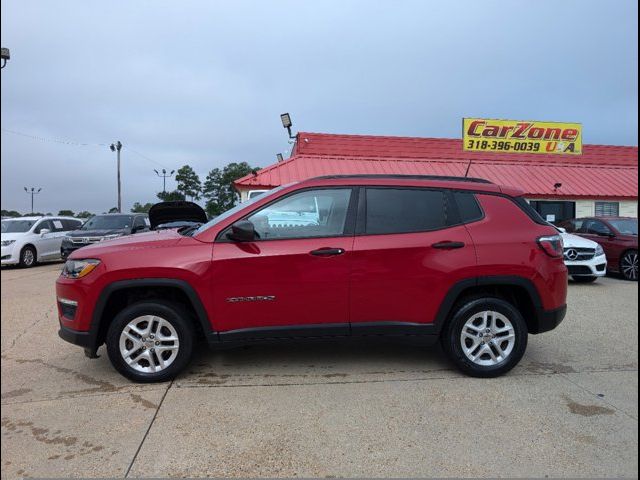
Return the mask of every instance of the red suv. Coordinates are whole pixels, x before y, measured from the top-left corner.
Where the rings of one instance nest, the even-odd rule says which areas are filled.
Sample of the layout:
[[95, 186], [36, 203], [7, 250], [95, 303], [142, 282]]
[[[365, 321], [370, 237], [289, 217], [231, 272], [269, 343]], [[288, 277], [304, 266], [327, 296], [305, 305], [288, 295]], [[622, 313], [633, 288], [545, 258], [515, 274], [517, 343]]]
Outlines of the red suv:
[[622, 217], [590, 217], [565, 221], [559, 225], [569, 233], [581, 236], [599, 243], [604, 249], [608, 263], [608, 268], [610, 272], [622, 274], [625, 279], [632, 281], [638, 281], [638, 218]]
[[214, 348], [292, 338], [391, 336], [431, 344], [440, 340], [448, 356], [463, 372], [480, 377], [498, 376], [514, 367], [525, 353], [528, 336], [554, 329], [566, 313], [567, 271], [563, 261], [562, 239], [554, 228], [539, 217], [517, 191], [474, 178], [359, 175], [322, 177], [280, 187], [239, 205], [201, 226], [154, 231], [107, 241], [73, 251], [56, 284], [61, 338], [85, 348], [86, 355], [93, 358], [103, 342], [113, 366], [127, 378], [143, 383], [171, 379], [188, 364], [195, 340], [203, 338]]

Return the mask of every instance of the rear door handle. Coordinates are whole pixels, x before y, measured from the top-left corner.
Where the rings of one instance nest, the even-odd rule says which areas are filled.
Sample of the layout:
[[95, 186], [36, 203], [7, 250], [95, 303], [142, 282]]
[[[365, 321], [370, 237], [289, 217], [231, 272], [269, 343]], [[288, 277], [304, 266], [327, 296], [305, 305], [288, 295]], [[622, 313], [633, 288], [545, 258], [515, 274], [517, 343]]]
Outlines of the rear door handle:
[[345, 253], [345, 250], [341, 248], [323, 248], [315, 250], [314, 250], [310, 252], [311, 255], [318, 256], [331, 256], [340, 255]]
[[440, 242], [432, 244], [433, 249], [434, 248], [441, 249], [457, 249], [462, 248], [465, 246], [465, 242], [446, 241], [442, 241], [444, 242]]

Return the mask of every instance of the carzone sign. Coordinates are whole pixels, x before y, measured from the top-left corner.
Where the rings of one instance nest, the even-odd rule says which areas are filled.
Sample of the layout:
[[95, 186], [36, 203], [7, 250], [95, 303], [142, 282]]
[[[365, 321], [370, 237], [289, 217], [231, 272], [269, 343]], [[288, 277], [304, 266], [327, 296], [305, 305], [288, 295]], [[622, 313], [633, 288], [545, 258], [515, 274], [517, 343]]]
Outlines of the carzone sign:
[[469, 151], [480, 151], [552, 154], [571, 154], [578, 155], [582, 153], [582, 125], [577, 123], [502, 120], [494, 119], [463, 118], [463, 149]]

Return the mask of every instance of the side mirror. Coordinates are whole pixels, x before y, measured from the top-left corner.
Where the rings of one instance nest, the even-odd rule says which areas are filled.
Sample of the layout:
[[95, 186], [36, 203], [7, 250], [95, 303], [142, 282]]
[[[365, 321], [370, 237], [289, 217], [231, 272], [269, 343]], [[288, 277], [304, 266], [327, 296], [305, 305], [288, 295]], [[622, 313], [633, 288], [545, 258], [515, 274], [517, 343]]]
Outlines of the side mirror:
[[227, 238], [233, 241], [238, 242], [251, 242], [255, 240], [257, 236], [253, 223], [248, 220], [240, 220], [231, 225], [231, 232], [227, 233]]
[[40, 230], [40, 234], [42, 238], [45, 234], [46, 234], [50, 233], [50, 229], [48, 229], [44, 228]]

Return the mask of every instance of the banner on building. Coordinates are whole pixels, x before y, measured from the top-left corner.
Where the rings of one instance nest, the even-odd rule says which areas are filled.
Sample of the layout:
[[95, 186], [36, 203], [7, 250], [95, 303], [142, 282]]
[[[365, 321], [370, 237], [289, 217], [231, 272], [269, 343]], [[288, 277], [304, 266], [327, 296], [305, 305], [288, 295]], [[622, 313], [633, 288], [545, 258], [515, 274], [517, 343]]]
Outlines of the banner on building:
[[474, 151], [519, 153], [568, 154], [578, 155], [582, 153], [582, 125], [578, 123], [547, 122], [470, 118], [463, 118], [463, 149], [467, 151]]

